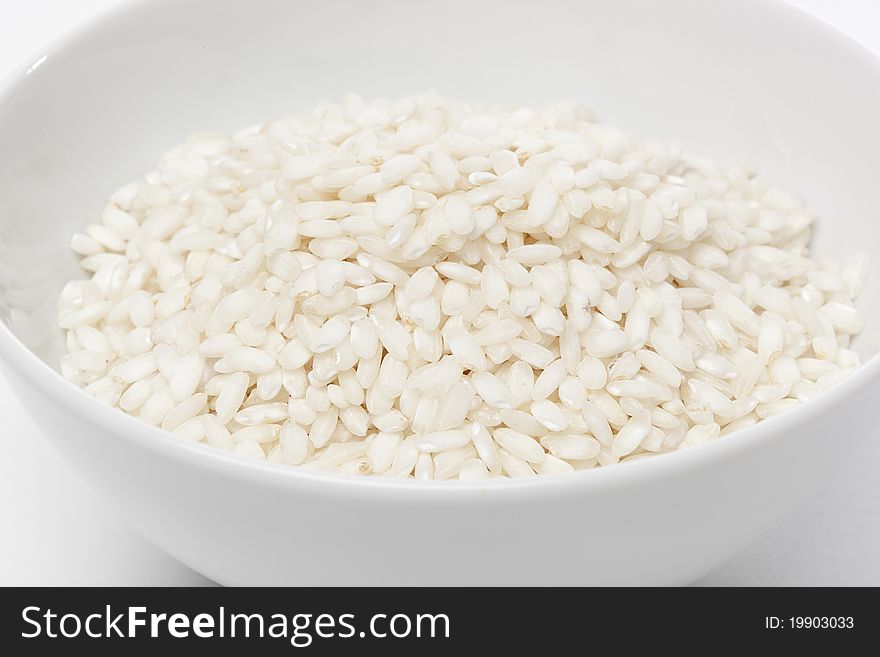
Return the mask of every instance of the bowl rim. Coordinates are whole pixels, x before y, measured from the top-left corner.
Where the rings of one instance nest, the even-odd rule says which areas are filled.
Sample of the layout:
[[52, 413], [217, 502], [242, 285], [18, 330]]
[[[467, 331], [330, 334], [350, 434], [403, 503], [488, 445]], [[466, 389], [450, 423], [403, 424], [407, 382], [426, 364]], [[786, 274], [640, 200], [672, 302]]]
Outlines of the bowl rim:
[[[408, 495], [437, 501], [465, 497], [469, 499], [494, 500], [522, 494], [555, 494], [575, 488], [582, 491], [599, 488], [624, 487], [634, 480], [642, 482], [672, 477], [679, 473], [716, 464], [752, 449], [760, 449], [763, 443], [791, 431], [832, 410], [836, 404], [865, 386], [880, 381], [880, 353], [875, 353], [852, 374], [815, 398], [802, 403], [794, 408], [738, 431], [734, 440], [729, 437], [679, 451], [654, 455], [615, 465], [558, 474], [476, 481], [399, 479], [395, 477], [348, 475], [240, 457], [209, 445], [188, 441], [98, 401], [39, 358], [14, 334], [4, 321], [0, 321], [0, 358], [40, 394], [110, 434], [161, 457], [183, 462], [192, 467], [215, 470], [230, 478], [287, 488], [319, 487], [311, 492], [345, 495], [364, 492], [402, 500]], [[122, 0], [69, 30], [39, 50], [0, 81], [0, 104], [13, 95], [44, 62], [111, 25], [135, 9], [154, 11], [173, 3], [154, 0]], [[800, 7], [783, 0], [758, 2], [751, 1], [763, 11], [775, 12], [783, 20], [802, 19], [825, 32], [834, 47], [850, 50], [847, 56], [863, 56], [880, 72], [880, 54], [847, 32]]]

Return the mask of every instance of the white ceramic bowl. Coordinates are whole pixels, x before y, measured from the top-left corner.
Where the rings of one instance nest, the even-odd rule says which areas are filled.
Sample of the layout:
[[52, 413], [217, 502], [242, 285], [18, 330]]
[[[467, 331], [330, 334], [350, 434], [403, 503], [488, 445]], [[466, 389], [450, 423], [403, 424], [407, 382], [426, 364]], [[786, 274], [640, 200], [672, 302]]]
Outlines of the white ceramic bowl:
[[[164, 151], [195, 130], [232, 128], [309, 109], [316, 101], [354, 90], [368, 97], [403, 95], [432, 87], [454, 97], [539, 103], [568, 96], [588, 102], [610, 123], [647, 135], [677, 137], [692, 151], [755, 164], [764, 179], [801, 194], [821, 215], [816, 244], [818, 254], [840, 256], [865, 247], [880, 259], [876, 177], [880, 168], [880, 65], [871, 53], [822, 23], [783, 4], [752, 0], [738, 2], [454, 1], [434, 3], [259, 0], [154, 0], [126, 5], [30, 62], [0, 91], [0, 356], [13, 388], [58, 450], [146, 536], [185, 564], [223, 584], [364, 584], [681, 584], [708, 572], [761, 534], [877, 428], [875, 402], [880, 391], [880, 360], [875, 357], [845, 383], [800, 408], [698, 449], [595, 471], [484, 484], [408, 482], [324, 475], [236, 459], [207, 447], [185, 443], [94, 401], [54, 371], [63, 342], [55, 323], [55, 301], [64, 281], [78, 271], [67, 246], [71, 233], [96, 218], [110, 191], [147, 171]], [[880, 347], [880, 289], [873, 274], [861, 301], [869, 327], [857, 345], [866, 359]]]

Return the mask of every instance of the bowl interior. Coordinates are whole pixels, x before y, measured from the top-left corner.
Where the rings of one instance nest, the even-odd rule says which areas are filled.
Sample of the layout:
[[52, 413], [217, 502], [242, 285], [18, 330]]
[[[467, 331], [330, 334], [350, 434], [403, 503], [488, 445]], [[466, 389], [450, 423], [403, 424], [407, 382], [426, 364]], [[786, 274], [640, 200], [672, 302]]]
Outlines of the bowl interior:
[[313, 2], [212, 0], [153, 0], [128, 5], [33, 60], [0, 93], [0, 315], [19, 340], [54, 368], [64, 343], [55, 321], [57, 295], [65, 281], [80, 274], [68, 247], [71, 233], [97, 218], [111, 191], [149, 170], [163, 152], [194, 131], [235, 129], [273, 117], [306, 112], [318, 102], [355, 91], [367, 97], [406, 95], [431, 88], [456, 98], [536, 104], [569, 97], [590, 104], [604, 121], [642, 135], [676, 138], [689, 152], [752, 164], [766, 183], [800, 194], [819, 217], [813, 251], [822, 257], [844, 258], [856, 250], [868, 250], [875, 263], [860, 302], [868, 328], [857, 344], [864, 357], [880, 351], [880, 289], [876, 263], [880, 258], [880, 223], [874, 193], [880, 162], [880, 133], [872, 128], [880, 111], [880, 64], [871, 53], [818, 21], [782, 4], [748, 0], [734, 4], [689, 0], [600, 2], [571, 0], [408, 3], [390, 0]]

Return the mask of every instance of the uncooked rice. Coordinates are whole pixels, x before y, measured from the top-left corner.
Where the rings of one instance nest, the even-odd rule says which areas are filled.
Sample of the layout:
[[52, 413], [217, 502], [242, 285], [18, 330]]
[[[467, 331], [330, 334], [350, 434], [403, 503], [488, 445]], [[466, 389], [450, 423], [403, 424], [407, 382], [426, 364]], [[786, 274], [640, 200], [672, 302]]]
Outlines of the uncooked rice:
[[749, 170], [687, 155], [672, 143], [639, 139], [596, 121], [590, 111], [574, 103], [532, 108], [489, 107], [426, 95], [389, 102], [347, 97], [341, 105], [323, 104], [307, 117], [282, 119], [246, 129], [235, 135], [197, 134], [164, 156], [155, 171], [115, 192], [99, 221], [71, 240], [89, 279], [68, 282], [60, 298], [59, 324], [68, 332], [61, 373], [99, 400], [182, 437], [250, 458], [330, 471], [442, 480], [529, 476], [593, 468], [701, 444], [750, 425], [814, 397], [859, 367], [849, 340], [863, 328], [853, 301], [866, 278], [867, 258], [855, 254], [843, 266], [807, 257], [812, 216], [792, 194], [760, 185]]

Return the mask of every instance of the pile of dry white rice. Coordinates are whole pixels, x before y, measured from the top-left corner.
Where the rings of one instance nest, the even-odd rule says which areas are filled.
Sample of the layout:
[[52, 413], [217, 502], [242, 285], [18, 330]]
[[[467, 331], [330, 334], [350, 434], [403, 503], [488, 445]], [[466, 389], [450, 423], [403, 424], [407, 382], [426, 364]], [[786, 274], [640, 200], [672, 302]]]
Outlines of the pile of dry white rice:
[[71, 242], [92, 278], [69, 282], [61, 296], [59, 320], [69, 341], [61, 372], [98, 399], [180, 436], [257, 459], [336, 471], [434, 479], [526, 476], [596, 467], [710, 441], [806, 401], [849, 374], [860, 362], [848, 345], [863, 323], [852, 303], [866, 276], [867, 260], [858, 254], [841, 267], [807, 258], [812, 217], [791, 194], [761, 187], [748, 170], [682, 154], [673, 144], [638, 139], [601, 124], [581, 105], [559, 104], [537, 109], [480, 106], [432, 96], [368, 103], [350, 96], [341, 105], [322, 105], [307, 118], [277, 120], [233, 135], [197, 134], [162, 158], [156, 171], [114, 193], [100, 220]]

